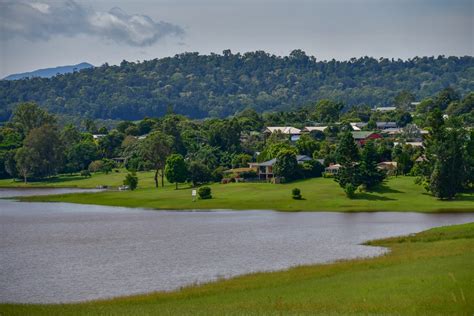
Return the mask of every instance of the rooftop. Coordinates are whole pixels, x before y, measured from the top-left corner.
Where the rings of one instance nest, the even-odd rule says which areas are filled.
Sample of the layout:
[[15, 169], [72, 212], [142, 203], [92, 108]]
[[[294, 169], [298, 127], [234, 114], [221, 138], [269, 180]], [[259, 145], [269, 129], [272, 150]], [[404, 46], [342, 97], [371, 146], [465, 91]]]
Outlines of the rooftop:
[[355, 131], [351, 132], [354, 139], [358, 140], [363, 139], [365, 139], [375, 133], [372, 131]]
[[297, 128], [290, 126], [278, 126], [274, 127], [266, 127], [266, 131], [272, 133], [279, 131], [280, 132], [284, 134], [300, 134], [301, 132], [301, 130]]

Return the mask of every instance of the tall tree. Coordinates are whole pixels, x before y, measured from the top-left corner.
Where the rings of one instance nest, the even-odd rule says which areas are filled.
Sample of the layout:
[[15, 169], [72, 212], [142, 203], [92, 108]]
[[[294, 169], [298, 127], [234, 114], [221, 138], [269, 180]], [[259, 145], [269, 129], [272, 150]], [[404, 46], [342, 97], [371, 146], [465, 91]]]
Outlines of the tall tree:
[[23, 147], [27, 150], [20, 155], [24, 156], [27, 152], [31, 157], [31, 152], [33, 152], [36, 160], [33, 166], [32, 172], [35, 177], [41, 177], [50, 176], [56, 174], [62, 167], [64, 155], [63, 146], [60, 140], [59, 134], [54, 126], [48, 125], [44, 125], [40, 127], [32, 129], [25, 139]]
[[200, 162], [196, 161], [191, 161], [188, 166], [189, 175], [189, 179], [188, 180], [192, 182], [193, 186], [204, 183], [209, 182], [212, 178], [211, 172], [208, 167], [204, 164]]
[[212, 146], [217, 146], [222, 150], [231, 152], [235, 152], [240, 150], [240, 143], [241, 129], [239, 123], [235, 118], [230, 120], [212, 120], [208, 125], [209, 144]]
[[296, 178], [298, 174], [298, 165], [295, 152], [291, 150], [282, 150], [277, 154], [275, 165], [274, 163], [273, 171], [276, 176], [283, 177], [287, 180], [291, 180]]
[[98, 147], [103, 157], [108, 158], [112, 158], [116, 157], [119, 153], [121, 148], [121, 145], [124, 139], [124, 135], [115, 130], [113, 130], [108, 134], [98, 140]]
[[341, 136], [338, 143], [335, 153], [336, 161], [342, 165], [335, 177], [335, 181], [346, 191], [347, 195], [352, 199], [354, 191], [360, 184], [360, 174], [359, 169], [357, 162], [359, 159], [359, 151], [352, 135], [350, 132], [346, 131]]
[[22, 103], [17, 106], [13, 112], [12, 121], [25, 136], [34, 128], [38, 128], [42, 126], [47, 124], [51, 125], [56, 122], [55, 116], [51, 115], [46, 111], [39, 107], [36, 103], [32, 102], [28, 102], [26, 103]]
[[296, 145], [297, 149], [300, 154], [305, 155], [312, 157], [315, 151], [319, 151], [320, 147], [318, 142], [314, 140], [311, 136], [307, 134], [304, 134], [297, 140]]
[[339, 119], [340, 113], [343, 108], [343, 103], [334, 102], [330, 100], [325, 99], [318, 102], [315, 110], [313, 114], [313, 118], [319, 122], [328, 123], [335, 122]]
[[16, 151], [15, 158], [16, 165], [19, 175], [23, 177], [25, 185], [27, 182], [27, 178], [33, 175], [33, 171], [37, 167], [39, 160], [38, 154], [31, 148], [27, 147], [22, 147]]
[[161, 123], [161, 128], [162, 132], [173, 137], [173, 142], [172, 147], [173, 151], [180, 154], [185, 155], [187, 151], [182, 138], [181, 133], [181, 129], [182, 131], [181, 125], [185, 123], [188, 120], [184, 116], [180, 115], [172, 114], [167, 114], [163, 119]]
[[161, 170], [161, 183], [164, 188], [164, 170], [167, 156], [171, 153], [171, 150], [173, 142], [173, 138], [159, 131], [155, 131], [142, 141], [140, 148], [140, 152], [143, 157], [146, 161], [149, 161], [155, 170], [154, 180], [155, 182], [155, 187], [159, 188], [158, 187], [158, 175]]
[[348, 132], [344, 132], [341, 136], [337, 145], [335, 153], [336, 159], [338, 163], [342, 164], [346, 164], [355, 162], [359, 160], [359, 151], [357, 146], [352, 135], [352, 133]]
[[366, 188], [370, 189], [381, 183], [385, 177], [385, 173], [377, 168], [378, 159], [378, 155], [373, 141], [370, 141], [365, 144], [361, 154], [361, 158], [359, 168], [360, 168], [359, 175], [361, 184], [365, 185]]
[[448, 88], [443, 89], [437, 96], [435, 100], [435, 104], [443, 111], [447, 109], [451, 102], [458, 101], [460, 100], [459, 94], [451, 87], [446, 87]]
[[430, 179], [430, 186], [429, 186], [431, 193], [440, 199], [453, 199], [457, 193], [462, 190], [462, 186], [466, 175], [464, 149], [465, 134], [460, 128], [454, 128], [445, 131], [445, 137], [442, 141], [435, 144], [436, 159]]
[[165, 175], [167, 179], [170, 183], [176, 183], [176, 189], [178, 189], [178, 183], [186, 181], [187, 177], [187, 169], [186, 164], [182, 155], [178, 154], [172, 154], [167, 158], [166, 162], [165, 171]]
[[415, 99], [414, 95], [408, 91], [404, 90], [395, 96], [394, 101], [394, 105], [399, 109], [406, 111], [410, 110], [411, 106], [411, 101], [412, 103]]

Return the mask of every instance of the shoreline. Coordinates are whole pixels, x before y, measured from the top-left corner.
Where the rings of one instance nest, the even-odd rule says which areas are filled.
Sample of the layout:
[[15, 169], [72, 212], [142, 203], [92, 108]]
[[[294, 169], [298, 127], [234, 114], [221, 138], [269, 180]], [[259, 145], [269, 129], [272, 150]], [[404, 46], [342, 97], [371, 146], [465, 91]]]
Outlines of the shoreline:
[[[106, 190], [98, 193], [86, 193], [86, 191], [76, 193], [32, 196], [23, 196], [18, 200], [32, 202], [63, 202], [80, 204], [101, 205], [140, 208], [155, 210], [224, 209], [235, 210], [273, 210], [283, 212], [399, 212], [436, 213], [457, 213], [474, 212], [474, 192], [470, 192], [459, 194], [456, 199], [448, 201], [439, 200], [425, 192], [421, 186], [415, 184], [413, 177], [396, 177], [390, 178], [382, 185], [372, 191], [362, 192], [357, 192], [355, 198], [351, 199], [347, 198], [343, 190], [332, 179], [320, 178], [307, 179], [285, 184], [249, 183], [240, 183], [222, 184], [218, 183], [208, 184], [212, 191], [213, 199], [193, 201], [191, 194], [192, 187], [183, 185], [176, 191], [173, 184], [168, 184], [163, 187], [155, 188], [151, 176], [145, 173], [140, 175], [138, 190], [132, 191]], [[1, 187], [1, 190], [15, 190], [26, 192], [31, 189], [42, 190], [94, 190], [100, 184], [115, 188], [122, 180], [121, 176], [114, 174], [112, 178], [105, 175], [97, 175], [91, 178], [75, 180], [66, 187], [63, 183], [52, 183], [48, 186], [41, 182], [38, 186]], [[292, 199], [291, 192], [293, 188], [299, 188], [304, 199], [298, 200]]]
[[[289, 210], [267, 209], [260, 209], [256, 208], [244, 209], [220, 208], [148, 208], [140, 206], [109, 205], [107, 204], [92, 204], [76, 202], [69, 202], [50, 200], [57, 196], [68, 195], [72, 195], [77, 193], [69, 193], [65, 194], [38, 195], [28, 196], [22, 196], [2, 197], [0, 200], [7, 200], [24, 203], [56, 203], [71, 204], [112, 207], [133, 209], [145, 211], [188, 213], [201, 213], [224, 212], [260, 212], [307, 213], [341, 213], [345, 214], [356, 213], [388, 213], [407, 214], [411, 213], [418, 214], [459, 214], [474, 213], [474, 209], [442, 209], [434, 211], [430, 211], [408, 210], [404, 211], [390, 210]], [[46, 198], [44, 201], [40, 198]]]
[[[332, 210], [324, 209], [276, 209], [252, 207], [238, 208], [229, 208], [225, 207], [211, 208], [205, 206], [196, 208], [178, 207], [146, 207], [142, 205], [129, 205], [119, 204], [97, 203], [92, 203], [82, 202], [78, 199], [80, 194], [96, 194], [100, 193], [85, 193], [75, 193], [59, 194], [43, 195], [6, 197], [1, 199], [8, 199], [15, 200], [19, 202], [30, 203], [64, 203], [101, 206], [120, 207], [139, 209], [150, 211], [164, 211], [187, 212], [202, 212], [225, 211], [234, 212], [257, 211], [288, 212], [286, 213], [317, 212], [322, 213], [326, 212], [331, 213], [337, 212], [342, 213], [385, 213], [389, 212], [398, 213], [418, 213], [429, 214], [458, 213], [474, 213], [474, 207], [470, 208], [443, 208], [427, 210], [421, 210], [407, 209], [403, 211], [395, 209], [365, 209], [361, 208], [349, 209], [336, 209]], [[68, 196], [74, 196], [72, 201], [68, 199]]]

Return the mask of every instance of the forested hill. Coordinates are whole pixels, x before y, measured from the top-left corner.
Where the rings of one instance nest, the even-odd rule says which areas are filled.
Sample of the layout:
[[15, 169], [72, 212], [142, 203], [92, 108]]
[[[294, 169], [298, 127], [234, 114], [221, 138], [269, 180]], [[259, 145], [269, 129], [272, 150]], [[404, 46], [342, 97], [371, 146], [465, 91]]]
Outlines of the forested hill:
[[258, 111], [287, 110], [313, 103], [323, 98], [344, 102], [348, 107], [361, 104], [376, 105], [390, 105], [396, 95], [402, 91], [408, 91], [418, 99], [434, 95], [449, 84], [462, 95], [474, 90], [474, 57], [416, 57], [407, 61], [384, 59], [379, 60], [367, 57], [345, 61], [319, 61], [296, 49], [289, 56], [279, 57], [260, 51], [234, 55], [228, 50], [222, 54], [200, 55], [196, 53], [185, 53], [172, 57], [134, 63], [124, 61], [118, 66], [105, 65], [69, 74], [59, 75], [52, 78], [37, 78], [13, 81], [0, 80], [0, 120], [7, 120], [16, 102], [35, 101], [52, 112], [94, 118], [131, 119], [162, 115], [171, 108], [177, 113], [196, 118], [211, 116], [225, 117], [247, 107], [252, 107]]

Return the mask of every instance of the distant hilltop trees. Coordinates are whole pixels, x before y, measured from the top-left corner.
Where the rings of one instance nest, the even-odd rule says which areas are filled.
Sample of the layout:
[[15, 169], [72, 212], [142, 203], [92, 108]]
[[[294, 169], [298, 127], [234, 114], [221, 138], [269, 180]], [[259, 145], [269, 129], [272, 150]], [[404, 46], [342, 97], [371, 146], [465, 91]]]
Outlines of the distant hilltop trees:
[[347, 61], [319, 61], [300, 50], [295, 50], [288, 56], [280, 57], [261, 51], [233, 54], [229, 49], [221, 54], [200, 55], [196, 53], [185, 53], [170, 57], [141, 62], [123, 62], [117, 66], [104, 65], [50, 78], [36, 78], [10, 81], [0, 80], [0, 121], [8, 120], [14, 107], [20, 102], [33, 101], [49, 111], [59, 114], [86, 117], [94, 119], [138, 119], [161, 116], [171, 111], [194, 118], [215, 117], [225, 117], [250, 107], [260, 112], [293, 110], [323, 99], [335, 100], [345, 105], [345, 110], [357, 105], [390, 106], [397, 102], [396, 97], [405, 92], [415, 101], [433, 96], [447, 86], [453, 86], [461, 97], [474, 90], [473, 72], [474, 68], [474, 58], [469, 56], [461, 57], [417, 57], [407, 60], [365, 57], [351, 59]]

